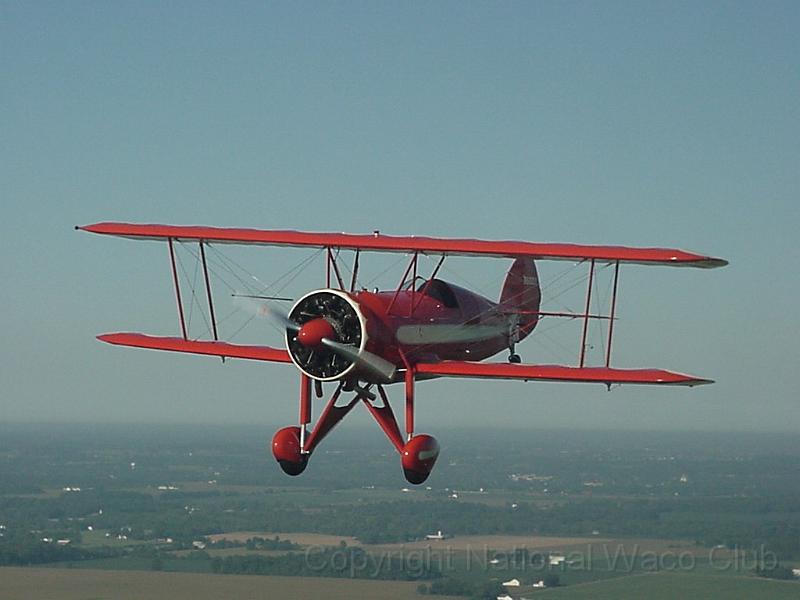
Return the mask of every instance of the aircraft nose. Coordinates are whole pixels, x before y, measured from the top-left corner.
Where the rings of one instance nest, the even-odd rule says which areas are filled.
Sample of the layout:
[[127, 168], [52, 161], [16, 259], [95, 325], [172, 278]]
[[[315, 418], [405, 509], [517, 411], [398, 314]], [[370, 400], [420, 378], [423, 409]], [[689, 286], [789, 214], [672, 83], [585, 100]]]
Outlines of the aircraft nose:
[[335, 340], [335, 331], [332, 325], [324, 318], [317, 318], [303, 324], [297, 335], [297, 340], [303, 345], [307, 347], [317, 347], [321, 345], [323, 339]]

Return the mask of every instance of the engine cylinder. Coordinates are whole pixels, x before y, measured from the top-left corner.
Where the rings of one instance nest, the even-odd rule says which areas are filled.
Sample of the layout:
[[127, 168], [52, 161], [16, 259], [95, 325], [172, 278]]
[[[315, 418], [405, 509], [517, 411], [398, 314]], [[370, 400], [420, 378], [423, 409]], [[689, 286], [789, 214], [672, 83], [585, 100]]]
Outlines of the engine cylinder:
[[343, 378], [357, 368], [353, 360], [324, 346], [321, 342], [324, 337], [345, 345], [352, 346], [354, 351], [364, 350], [367, 342], [366, 320], [357, 303], [349, 294], [340, 290], [325, 289], [311, 292], [299, 299], [289, 313], [289, 319], [300, 326], [299, 331], [287, 330], [286, 335], [287, 350], [294, 364], [304, 373], [310, 377], [321, 381], [331, 381]]

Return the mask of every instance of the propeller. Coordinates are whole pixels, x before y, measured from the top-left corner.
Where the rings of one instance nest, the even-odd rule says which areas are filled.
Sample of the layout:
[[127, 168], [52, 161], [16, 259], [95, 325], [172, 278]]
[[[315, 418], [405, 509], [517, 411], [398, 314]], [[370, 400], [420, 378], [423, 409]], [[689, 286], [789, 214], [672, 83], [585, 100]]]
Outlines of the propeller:
[[321, 343], [333, 351], [355, 362], [370, 371], [382, 377], [385, 381], [389, 382], [393, 379], [396, 372], [396, 368], [394, 364], [373, 353], [366, 350], [359, 350], [351, 346], [337, 342], [327, 338], [322, 338]]
[[[295, 360], [311, 374], [330, 379], [345, 371], [347, 366], [340, 364], [335, 360], [326, 361], [324, 356], [326, 350], [387, 382], [392, 381], [396, 373], [395, 365], [374, 353], [359, 348], [361, 340], [360, 323], [353, 307], [344, 299], [328, 292], [319, 292], [330, 297], [316, 298], [310, 295], [311, 302], [300, 301], [292, 311], [302, 322], [295, 321], [288, 315], [273, 307], [263, 304], [260, 309], [263, 314], [295, 334], [292, 338], [287, 335], [289, 350]], [[314, 373], [314, 368], [320, 372]]]
[[284, 313], [272, 307], [265, 303], [261, 304], [259, 309], [261, 313], [279, 324], [286, 329], [298, 332], [301, 328], [301, 326], [293, 321]]

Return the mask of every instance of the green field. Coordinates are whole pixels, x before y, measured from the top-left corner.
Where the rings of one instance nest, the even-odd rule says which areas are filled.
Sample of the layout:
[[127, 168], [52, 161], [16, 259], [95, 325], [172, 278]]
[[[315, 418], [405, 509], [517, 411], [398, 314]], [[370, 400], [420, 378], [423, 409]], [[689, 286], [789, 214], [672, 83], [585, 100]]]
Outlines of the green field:
[[707, 600], [749, 600], [757, 598], [761, 600], [800, 599], [800, 582], [779, 581], [743, 576], [712, 575], [704, 573], [665, 572], [651, 574], [640, 574], [565, 587], [560, 589], [555, 588], [538, 592], [535, 596], [549, 600], [614, 600], [627, 599], [672, 600], [698, 599]]

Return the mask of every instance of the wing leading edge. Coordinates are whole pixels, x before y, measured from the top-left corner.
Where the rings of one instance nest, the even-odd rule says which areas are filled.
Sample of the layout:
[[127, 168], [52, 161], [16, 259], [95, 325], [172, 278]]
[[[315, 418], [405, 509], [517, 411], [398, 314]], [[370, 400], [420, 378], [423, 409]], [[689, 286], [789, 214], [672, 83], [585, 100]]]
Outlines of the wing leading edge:
[[661, 369], [624, 369], [601, 367], [577, 367], [558, 365], [541, 365], [498, 363], [482, 363], [462, 361], [444, 361], [437, 363], [420, 363], [416, 365], [416, 373], [449, 377], [458, 377], [500, 379], [536, 380], [558, 382], [575, 382], [613, 384], [643, 384], [691, 386], [713, 383], [711, 380]]
[[177, 337], [169, 337], [153, 336], [137, 333], [112, 333], [96, 336], [101, 341], [115, 345], [205, 355], [283, 363], [292, 363], [287, 350], [263, 346], [230, 344], [225, 342], [211, 341], [187, 340]]
[[653, 265], [687, 266], [703, 268], [721, 267], [727, 264], [725, 260], [681, 250], [665, 248], [650, 248], [513, 241], [500, 241], [385, 235], [377, 232], [373, 234], [320, 233], [285, 230], [266, 230], [256, 229], [103, 222], [75, 228], [93, 233], [138, 239], [156, 240], [201, 241], [212, 243], [222, 243], [276, 246], [355, 249], [384, 252], [422, 252], [460, 256], [523, 257], [557, 260], [592, 260]]

